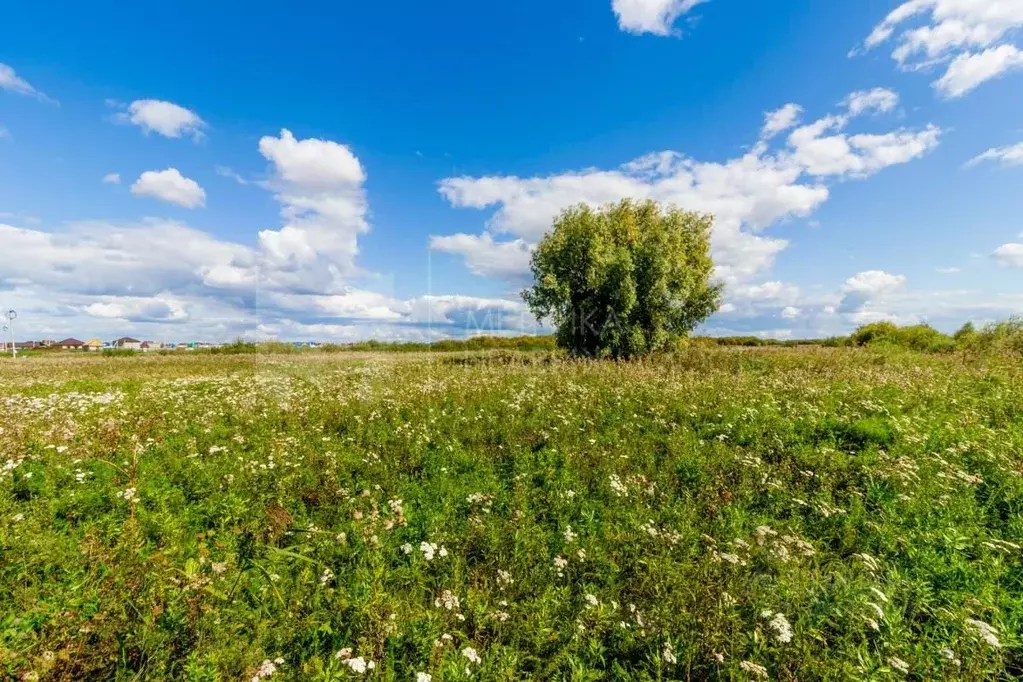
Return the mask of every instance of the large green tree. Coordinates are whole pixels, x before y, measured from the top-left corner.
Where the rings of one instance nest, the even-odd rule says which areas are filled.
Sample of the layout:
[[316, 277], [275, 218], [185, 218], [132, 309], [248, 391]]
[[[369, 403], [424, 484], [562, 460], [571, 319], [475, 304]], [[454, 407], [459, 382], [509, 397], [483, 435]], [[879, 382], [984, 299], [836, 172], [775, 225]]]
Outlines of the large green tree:
[[539, 244], [530, 261], [535, 284], [523, 292], [524, 299], [537, 319], [554, 321], [558, 344], [576, 356], [629, 358], [670, 347], [716, 310], [720, 299], [721, 286], [712, 281], [713, 263], [709, 252], [712, 217], [671, 207], [662, 208], [655, 202], [625, 200], [596, 210], [583, 204], [566, 210], [555, 220], [553, 228]]

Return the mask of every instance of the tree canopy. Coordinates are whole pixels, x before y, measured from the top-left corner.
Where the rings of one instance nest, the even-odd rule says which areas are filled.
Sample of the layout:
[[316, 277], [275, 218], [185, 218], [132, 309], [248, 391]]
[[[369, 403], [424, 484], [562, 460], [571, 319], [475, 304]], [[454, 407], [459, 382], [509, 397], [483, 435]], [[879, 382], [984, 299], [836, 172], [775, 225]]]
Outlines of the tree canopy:
[[554, 321], [558, 345], [577, 356], [629, 358], [672, 346], [716, 310], [720, 299], [721, 285], [712, 282], [713, 262], [710, 255], [711, 216], [669, 207], [663, 208], [655, 202], [625, 200], [596, 209], [581, 205], [567, 209], [555, 220], [553, 228], [539, 244], [530, 261], [535, 284], [523, 292], [523, 298], [537, 319]]

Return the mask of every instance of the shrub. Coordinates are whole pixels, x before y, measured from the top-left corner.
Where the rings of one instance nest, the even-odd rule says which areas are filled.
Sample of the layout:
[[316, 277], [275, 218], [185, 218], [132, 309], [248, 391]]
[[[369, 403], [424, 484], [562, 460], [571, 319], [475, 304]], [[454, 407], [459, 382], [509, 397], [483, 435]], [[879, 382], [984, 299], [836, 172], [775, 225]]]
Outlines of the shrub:
[[893, 342], [898, 334], [898, 328], [894, 323], [888, 322], [878, 322], [861, 326], [850, 336], [850, 340], [853, 345], [862, 346], [884, 342]]
[[128, 357], [137, 355], [139, 352], [131, 349], [123, 348], [106, 348], [101, 351], [101, 355], [104, 357]]
[[966, 342], [970, 347], [986, 352], [1007, 353], [1017, 355], [1023, 355], [1023, 317], [1013, 317], [1006, 321], [989, 324], [973, 336], [967, 337]]
[[885, 345], [923, 352], [941, 353], [954, 351], [956, 347], [955, 341], [950, 337], [925, 324], [900, 327], [890, 322], [879, 322], [860, 326], [850, 337], [850, 343], [857, 346], [872, 346]]

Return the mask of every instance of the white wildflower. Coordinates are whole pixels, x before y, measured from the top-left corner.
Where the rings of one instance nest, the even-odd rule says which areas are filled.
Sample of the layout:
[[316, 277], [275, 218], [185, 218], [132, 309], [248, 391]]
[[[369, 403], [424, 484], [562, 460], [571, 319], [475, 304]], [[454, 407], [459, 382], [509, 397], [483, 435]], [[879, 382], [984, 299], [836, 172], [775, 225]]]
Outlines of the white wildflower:
[[897, 657], [892, 656], [887, 659], [888, 664], [894, 669], [904, 674], [908, 674], [909, 670], [909, 664], [903, 660]]
[[469, 660], [469, 661], [478, 665], [483, 661], [475, 649], [470, 647], [464, 647], [461, 652], [463, 656]]
[[745, 660], [739, 663], [741, 669], [757, 677], [767, 679], [769, 676], [767, 669], [761, 665]]
[[784, 614], [780, 612], [772, 614], [770, 610], [766, 610], [761, 613], [763, 618], [770, 619], [768, 625], [774, 630], [776, 639], [780, 643], [785, 644], [791, 642], [793, 635], [790, 624]]
[[449, 590], [445, 589], [435, 600], [435, 608], [443, 608], [450, 611], [458, 610], [460, 607], [460, 600], [458, 596], [454, 594]]
[[276, 665], [273, 661], [266, 659], [262, 663], [252, 678], [252, 682], [258, 682], [273, 675], [276, 671]]
[[1001, 648], [1001, 644], [997, 636], [997, 630], [992, 626], [985, 622], [973, 619], [966, 619], [966, 624], [972, 627], [975, 631], [987, 644], [993, 648]]
[[621, 497], [627, 495], [628, 491], [627, 487], [617, 475], [611, 475], [609, 478], [610, 485], [612, 490], [616, 496]]
[[675, 665], [677, 662], [677, 658], [670, 643], [666, 643], [662, 652], [662, 657], [665, 662], [671, 665]]
[[132, 502], [137, 499], [136, 488], [130, 487], [120, 491], [116, 495], [117, 497], [123, 499], [128, 502]]
[[945, 647], [938, 652], [947, 660], [953, 665], [957, 666], [961, 666], [961, 661], [955, 654], [951, 648]]
[[376, 666], [375, 662], [371, 660], [367, 660], [360, 656], [361, 657], [351, 658], [344, 661], [344, 664], [348, 666], [352, 671], [358, 674], [363, 674], [368, 670], [373, 670]]
[[432, 675], [424, 672], [417, 672], [416, 677], [416, 682], [432, 682]]

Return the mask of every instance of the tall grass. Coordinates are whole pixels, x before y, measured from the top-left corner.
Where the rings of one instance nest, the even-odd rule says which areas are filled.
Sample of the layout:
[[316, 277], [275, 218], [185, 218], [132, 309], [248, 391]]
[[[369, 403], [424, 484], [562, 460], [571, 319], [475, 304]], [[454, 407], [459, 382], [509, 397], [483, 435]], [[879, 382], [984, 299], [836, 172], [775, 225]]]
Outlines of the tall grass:
[[1012, 359], [879, 352], [869, 348], [740, 349], [695, 348], [634, 363], [571, 362], [551, 353], [208, 354], [146, 355], [101, 364], [79, 356], [51, 356], [0, 367], [0, 671], [9, 679], [70, 680], [400, 680], [677, 680], [1014, 679], [1023, 673], [1023, 369]]

